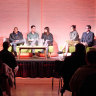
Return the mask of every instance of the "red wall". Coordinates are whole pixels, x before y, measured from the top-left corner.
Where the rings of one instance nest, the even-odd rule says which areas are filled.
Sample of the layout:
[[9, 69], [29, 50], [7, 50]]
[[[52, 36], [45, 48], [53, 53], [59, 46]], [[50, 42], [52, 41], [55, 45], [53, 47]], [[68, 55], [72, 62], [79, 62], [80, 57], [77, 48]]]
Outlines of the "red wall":
[[29, 29], [30, 31], [30, 26], [34, 24], [36, 27], [36, 29], [40, 36], [41, 34], [41, 0], [29, 0], [30, 5], [29, 10]]
[[71, 30], [70, 31], [70, 26], [73, 24], [77, 25], [77, 30], [81, 38], [82, 31], [83, 33], [85, 30], [85, 25], [90, 24], [92, 27], [92, 31], [96, 32], [94, 31], [96, 31], [95, 25], [96, 27], [96, 17], [95, 10], [96, 12], [95, 8], [96, 10], [95, 4], [95, 0], [43, 0], [43, 25], [45, 26], [49, 26], [51, 29], [51, 31], [54, 35], [54, 37], [58, 44], [61, 45], [65, 42], [63, 41], [69, 39], [69, 33]]
[[13, 29], [16, 25], [18, 27], [21, 32], [22, 30], [22, 32], [24, 35], [25, 37], [27, 30], [27, 0], [0, 0], [0, 36], [7, 37], [9, 37], [9, 35], [13, 30]]
[[77, 25], [77, 30], [81, 38], [82, 32], [86, 31], [85, 30], [85, 26], [88, 24], [90, 24], [92, 26], [92, 30], [95, 34], [96, 28], [95, 29], [96, 23], [96, 0], [0, 0], [0, 37], [9, 37], [9, 34], [12, 32], [14, 27], [17, 26], [19, 29], [24, 35], [25, 38], [26, 36], [26, 35], [30, 30], [30, 26], [33, 24], [35, 24], [37, 28], [37, 32], [41, 35], [45, 26], [49, 26], [50, 27], [50, 31], [54, 36], [55, 41], [56, 41], [59, 46], [63, 44], [65, 40], [69, 39], [70, 26], [73, 24]]

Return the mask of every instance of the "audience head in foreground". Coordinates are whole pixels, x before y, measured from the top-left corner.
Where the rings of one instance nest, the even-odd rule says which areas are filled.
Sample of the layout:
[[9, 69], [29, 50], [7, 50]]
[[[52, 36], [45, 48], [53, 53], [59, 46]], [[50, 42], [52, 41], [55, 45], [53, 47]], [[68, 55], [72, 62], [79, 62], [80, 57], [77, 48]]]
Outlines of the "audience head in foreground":
[[9, 45], [9, 43], [8, 42], [4, 42], [3, 45], [3, 50], [0, 51], [0, 59], [1, 59], [3, 63], [7, 64], [8, 66], [14, 70], [16, 69], [17, 70], [18, 69], [17, 66], [18, 68], [15, 57], [14, 56], [11, 52], [8, 51]]
[[87, 60], [85, 61], [87, 61], [87, 65], [81, 67], [76, 70], [76, 71], [72, 77], [69, 84], [70, 86], [71, 91], [73, 92], [73, 96], [96, 96], [96, 87], [95, 89], [96, 85], [96, 51], [90, 51], [89, 53], [88, 51], [86, 58], [87, 56]]
[[87, 53], [87, 61], [89, 65], [96, 65], [96, 51], [91, 51]]
[[75, 52], [77, 52], [79, 54], [86, 53], [86, 50], [84, 45], [80, 43], [79, 43], [75, 45]]
[[8, 50], [9, 46], [9, 42], [4, 42], [3, 44], [3, 48], [4, 50]]

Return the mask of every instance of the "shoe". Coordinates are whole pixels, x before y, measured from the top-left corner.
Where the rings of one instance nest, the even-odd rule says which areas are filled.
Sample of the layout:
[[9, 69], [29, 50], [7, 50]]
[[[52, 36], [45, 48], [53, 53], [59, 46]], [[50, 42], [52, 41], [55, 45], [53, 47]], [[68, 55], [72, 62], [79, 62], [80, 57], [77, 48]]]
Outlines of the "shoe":
[[33, 57], [35, 54], [36, 53], [33, 53]]
[[47, 55], [47, 58], [49, 58], [51, 57]]
[[65, 89], [63, 88], [61, 88], [60, 92], [63, 93], [65, 92]]
[[43, 52], [39, 51], [38, 52], [36, 55], [40, 57], [40, 54]]
[[37, 56], [34, 52], [32, 57], [34, 58], [38, 58], [40, 56]]
[[31, 56], [34, 58], [38, 58], [40, 56], [35, 55]]
[[43, 53], [40, 51], [38, 51], [38, 53]]
[[64, 51], [60, 51], [56, 53], [61, 54], [64, 53], [62, 52]]

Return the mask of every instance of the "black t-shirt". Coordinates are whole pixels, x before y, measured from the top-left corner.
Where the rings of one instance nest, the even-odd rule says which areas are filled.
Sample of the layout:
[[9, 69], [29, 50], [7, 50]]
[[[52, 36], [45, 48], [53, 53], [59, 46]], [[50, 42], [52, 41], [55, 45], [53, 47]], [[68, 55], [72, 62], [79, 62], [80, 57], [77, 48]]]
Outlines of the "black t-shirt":
[[3, 50], [1, 51], [0, 52], [0, 58], [2, 61], [2, 62], [6, 64], [13, 69], [17, 66], [16, 60], [13, 54], [7, 50]]

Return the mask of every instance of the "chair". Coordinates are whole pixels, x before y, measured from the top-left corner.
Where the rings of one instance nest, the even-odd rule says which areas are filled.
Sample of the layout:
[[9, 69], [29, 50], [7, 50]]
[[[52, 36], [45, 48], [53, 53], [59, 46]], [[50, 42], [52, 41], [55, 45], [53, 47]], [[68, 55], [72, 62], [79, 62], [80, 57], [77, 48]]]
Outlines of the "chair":
[[59, 85], [58, 94], [58, 96], [60, 92], [61, 94], [61, 96], [63, 96], [63, 93], [61, 93], [61, 90], [63, 86], [63, 78], [61, 76], [59, 79]]
[[54, 50], [53, 46], [49, 46], [49, 57], [51, 57], [51, 54]]
[[14, 71], [14, 84], [16, 90], [16, 76]]
[[[57, 77], [59, 78], [59, 83], [58, 94], [58, 96], [63, 86], [63, 78], [61, 77]], [[54, 87], [54, 75], [52, 78], [52, 91]], [[62, 95], [61, 94], [61, 96], [62, 96]]]
[[13, 71], [14, 75], [14, 84], [16, 90], [16, 74], [19, 68], [19, 66], [16, 66], [14, 72]]
[[[63, 79], [61, 75], [60, 69], [61, 69], [62, 62], [57, 60], [56, 62], [55, 69], [53, 71], [52, 84], [52, 89], [53, 91], [54, 83], [54, 76], [55, 78], [54, 74], [57, 74], [57, 78], [59, 78], [59, 82], [57, 83], [59, 83], [58, 94], [59, 96], [59, 92], [60, 93], [63, 86]], [[63, 96], [63, 94], [60, 95]]]
[[[13, 85], [14, 77], [13, 79], [14, 75], [11, 68], [6, 64], [2, 63], [0, 67], [0, 87], [1, 89], [5, 89], [5, 90], [8, 95], [9, 96], [11, 96], [11, 87], [13, 87]], [[0, 96], [1, 96], [1, 95], [0, 94]]]

